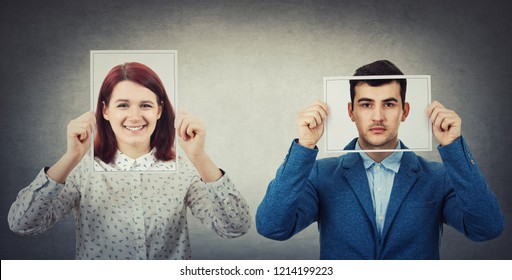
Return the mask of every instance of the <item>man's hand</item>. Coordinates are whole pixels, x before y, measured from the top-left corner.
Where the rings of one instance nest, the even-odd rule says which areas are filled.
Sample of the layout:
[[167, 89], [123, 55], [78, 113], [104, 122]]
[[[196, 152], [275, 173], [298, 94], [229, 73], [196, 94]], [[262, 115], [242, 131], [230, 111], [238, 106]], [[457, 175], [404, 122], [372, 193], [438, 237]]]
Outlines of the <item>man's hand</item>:
[[445, 146], [450, 144], [456, 140], [457, 138], [461, 136], [461, 118], [453, 111], [446, 108], [440, 103], [434, 100], [429, 106], [427, 112], [428, 116], [432, 123], [432, 128], [434, 136], [441, 146]]
[[324, 124], [328, 114], [328, 109], [327, 104], [318, 100], [310, 106], [306, 108], [299, 113], [297, 117], [297, 123], [299, 138], [299, 144], [305, 147], [314, 148], [322, 136], [324, 129]]

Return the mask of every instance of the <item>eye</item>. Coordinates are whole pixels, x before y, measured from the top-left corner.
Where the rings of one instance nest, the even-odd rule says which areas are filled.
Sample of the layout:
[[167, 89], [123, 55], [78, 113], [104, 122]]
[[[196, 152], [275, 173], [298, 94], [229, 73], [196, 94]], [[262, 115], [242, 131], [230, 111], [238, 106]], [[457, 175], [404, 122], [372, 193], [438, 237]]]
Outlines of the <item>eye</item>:
[[118, 108], [127, 108], [130, 106], [126, 103], [119, 103], [115, 106]]
[[371, 104], [369, 103], [360, 103], [360, 106], [363, 108], [370, 108], [371, 106]]
[[151, 104], [145, 103], [141, 105], [141, 108], [146, 108], [146, 109], [150, 108], [154, 108], [153, 107]]
[[385, 107], [387, 107], [391, 108], [396, 106], [397, 105], [393, 102], [387, 102], [386, 104], [385, 102]]

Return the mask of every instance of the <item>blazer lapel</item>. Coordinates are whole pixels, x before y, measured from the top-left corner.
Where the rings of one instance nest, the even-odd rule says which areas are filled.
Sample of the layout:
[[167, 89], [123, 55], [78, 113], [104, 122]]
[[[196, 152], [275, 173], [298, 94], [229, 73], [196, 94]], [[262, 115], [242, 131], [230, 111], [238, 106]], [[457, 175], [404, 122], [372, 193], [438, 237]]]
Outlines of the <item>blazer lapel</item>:
[[417, 158], [414, 152], [405, 152], [403, 154], [399, 171], [395, 176], [393, 187], [388, 206], [386, 213], [385, 223], [382, 234], [383, 241], [401, 205], [409, 192], [418, 178], [419, 165], [417, 161]]
[[358, 153], [350, 153], [346, 154], [342, 165], [347, 170], [344, 174], [345, 179], [348, 181], [358, 200], [362, 206], [368, 218], [373, 226], [374, 230], [376, 230], [375, 213], [371, 196], [369, 187], [368, 180], [361, 157]]

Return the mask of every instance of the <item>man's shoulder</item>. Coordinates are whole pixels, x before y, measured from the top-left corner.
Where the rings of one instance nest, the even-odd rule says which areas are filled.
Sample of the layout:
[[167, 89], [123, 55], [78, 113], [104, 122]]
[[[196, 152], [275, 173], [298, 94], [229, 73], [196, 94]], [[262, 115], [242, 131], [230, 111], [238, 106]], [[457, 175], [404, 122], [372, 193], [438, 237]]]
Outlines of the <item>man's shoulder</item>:
[[443, 163], [438, 161], [428, 159], [415, 153], [411, 153], [416, 160], [421, 171], [428, 173], [434, 173], [443, 172], [445, 171], [445, 167]]
[[316, 160], [317, 165], [318, 164], [327, 165], [341, 162], [346, 155], [340, 155], [342, 156], [337, 156], [321, 158]]
[[323, 158], [316, 160], [316, 165], [317, 163], [319, 169], [332, 168], [337, 168], [338, 166], [342, 166], [346, 164], [348, 162], [352, 162], [357, 161], [360, 156], [356, 153], [347, 153], [349, 154], [344, 154], [339, 156], [329, 157]]

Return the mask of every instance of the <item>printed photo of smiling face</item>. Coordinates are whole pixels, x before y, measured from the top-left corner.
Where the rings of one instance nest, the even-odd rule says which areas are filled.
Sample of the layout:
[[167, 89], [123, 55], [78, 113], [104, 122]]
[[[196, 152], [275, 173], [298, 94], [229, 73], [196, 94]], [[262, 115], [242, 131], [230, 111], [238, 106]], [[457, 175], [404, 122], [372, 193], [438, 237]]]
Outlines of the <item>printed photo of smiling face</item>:
[[174, 124], [175, 114], [162, 82], [156, 73], [144, 64], [136, 62], [127, 62], [112, 68], [104, 79], [99, 91], [95, 114], [97, 125], [97, 130], [94, 140], [94, 171], [169, 171], [176, 170], [175, 135], [175, 129]]
[[150, 90], [139, 84], [127, 80], [119, 83], [115, 86], [109, 104], [103, 104], [103, 116], [105, 120], [109, 121], [117, 142], [118, 148], [122, 153], [132, 158], [137, 158], [150, 152], [150, 139], [155, 129], [158, 119], [160, 119], [162, 108], [158, 99], [157, 95]]

